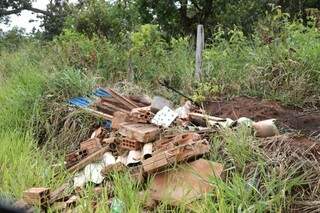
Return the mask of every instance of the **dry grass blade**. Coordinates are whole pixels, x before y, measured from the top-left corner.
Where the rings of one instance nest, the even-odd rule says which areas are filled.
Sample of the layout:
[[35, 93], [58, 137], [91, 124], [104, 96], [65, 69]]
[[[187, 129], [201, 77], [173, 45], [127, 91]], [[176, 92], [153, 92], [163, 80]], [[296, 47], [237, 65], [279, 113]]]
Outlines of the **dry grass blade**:
[[296, 211], [297, 206], [299, 206], [299, 210], [309, 210], [306, 212], [313, 212], [313, 209], [319, 209], [319, 201], [315, 201], [320, 199], [320, 183], [319, 179], [320, 173], [320, 169], [319, 165], [320, 161], [318, 150], [320, 145], [306, 139], [303, 143], [292, 135], [287, 134], [265, 139], [261, 142], [261, 147], [264, 151], [270, 165], [279, 170], [279, 174], [290, 175], [291, 178], [299, 177], [302, 184], [298, 187], [294, 187], [292, 193], [295, 201], [291, 211]]

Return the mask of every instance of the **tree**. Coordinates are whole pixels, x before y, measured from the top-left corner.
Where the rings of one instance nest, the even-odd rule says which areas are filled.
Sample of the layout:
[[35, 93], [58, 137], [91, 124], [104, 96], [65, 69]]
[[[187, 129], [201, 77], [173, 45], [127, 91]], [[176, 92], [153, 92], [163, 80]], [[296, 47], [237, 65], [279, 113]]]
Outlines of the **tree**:
[[40, 16], [43, 20], [41, 25], [44, 29], [44, 33], [43, 34], [45, 39], [52, 39], [55, 35], [59, 35], [63, 30], [65, 21], [67, 17], [71, 11], [70, 5], [69, 5], [68, 1], [62, 0], [50, 0], [49, 4], [47, 5], [47, 9], [46, 11], [51, 14], [49, 15], [40, 15]]
[[138, 11], [135, 7], [135, 4], [128, 0], [109, 1], [103, 0], [87, 0], [85, 1], [80, 1], [76, 9], [68, 19], [68, 23], [70, 27], [74, 27], [76, 31], [80, 32], [90, 37], [91, 37], [95, 34], [96, 35], [103, 36], [115, 40], [125, 35], [129, 32], [134, 31], [135, 27], [139, 24], [139, 16]]
[[218, 25], [224, 28], [232, 28], [236, 26], [243, 30], [247, 34], [253, 33], [254, 24], [259, 19], [263, 17], [266, 11], [270, 11], [272, 9], [271, 4], [280, 5], [283, 11], [290, 13], [292, 18], [299, 17], [305, 18], [305, 8], [320, 8], [320, 0], [235, 0], [161, 0], [157, 1], [151, 0], [136, 0], [136, 4], [138, 5], [140, 15], [144, 24], [150, 23], [159, 25], [163, 31], [167, 32], [168, 36], [177, 35], [186, 35], [195, 34], [197, 24], [203, 24], [205, 28], [207, 37]]
[[40, 14], [37, 16], [43, 20], [41, 26], [44, 27], [44, 37], [47, 39], [52, 39], [56, 35], [60, 34], [62, 31], [65, 19], [68, 14], [69, 5], [68, 0], [50, 0], [45, 11], [40, 9], [32, 7], [32, 0], [1, 0], [0, 5], [0, 20], [5, 20], [10, 15], [14, 14], [18, 15], [24, 10], [32, 11], [32, 12]]
[[35, 13], [40, 13], [47, 16], [51, 16], [52, 15], [49, 11], [43, 10], [36, 8], [32, 7], [32, 1], [30, 0], [1, 0], [0, 5], [0, 17], [3, 17], [14, 14], [20, 14], [23, 10], [27, 10], [31, 11]]
[[227, 28], [233, 28], [234, 24], [242, 28], [249, 30], [251, 25], [262, 15], [267, 8], [267, 1], [245, 0], [162, 0], [158, 1], [148, 0], [136, 0], [143, 22], [146, 23], [150, 23], [159, 24], [161, 28], [169, 34], [169, 36], [179, 34], [186, 35], [195, 34], [197, 24], [203, 24], [207, 34], [213, 31], [217, 25], [221, 25]]

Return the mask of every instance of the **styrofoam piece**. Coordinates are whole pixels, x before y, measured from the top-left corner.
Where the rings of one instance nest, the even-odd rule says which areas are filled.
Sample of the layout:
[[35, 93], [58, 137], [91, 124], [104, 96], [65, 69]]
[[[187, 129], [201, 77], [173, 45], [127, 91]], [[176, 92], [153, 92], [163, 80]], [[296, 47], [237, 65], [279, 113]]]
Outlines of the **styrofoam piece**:
[[83, 187], [85, 185], [86, 181], [86, 177], [83, 170], [81, 171], [80, 171], [76, 173], [75, 174], [73, 180], [73, 184], [74, 188]]
[[92, 182], [96, 184], [101, 184], [104, 178], [101, 174], [101, 170], [104, 168], [104, 164], [101, 162], [98, 163], [92, 163], [87, 165], [84, 169], [84, 173], [86, 178], [86, 182]]
[[136, 164], [142, 161], [141, 160], [142, 155], [141, 151], [137, 150], [132, 150], [130, 151], [129, 151], [126, 164], [127, 166], [131, 166]]
[[106, 152], [103, 156], [103, 160], [104, 166], [105, 166], [109, 165], [114, 164], [116, 163], [116, 159], [115, 158], [112, 154], [111, 152]]
[[144, 145], [142, 151], [142, 155], [143, 159], [148, 159], [146, 158], [152, 157], [153, 144], [152, 143], [148, 143]]
[[170, 126], [171, 123], [175, 120], [178, 115], [175, 111], [172, 110], [168, 107], [166, 106], [161, 109], [161, 110], [157, 112], [153, 119], [152, 118], [151, 123], [161, 126], [166, 127], [166, 128]]

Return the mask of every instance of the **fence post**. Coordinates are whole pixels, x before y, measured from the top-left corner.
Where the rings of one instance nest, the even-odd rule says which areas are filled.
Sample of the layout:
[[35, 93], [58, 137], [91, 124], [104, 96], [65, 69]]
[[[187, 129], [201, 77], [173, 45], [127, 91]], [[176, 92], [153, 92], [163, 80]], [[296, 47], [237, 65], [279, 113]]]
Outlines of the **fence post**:
[[196, 50], [196, 63], [195, 74], [195, 78], [198, 82], [199, 81], [201, 80], [202, 72], [202, 52], [204, 48], [204, 30], [203, 25], [198, 25], [197, 28], [197, 33]]
[[134, 82], [134, 72], [132, 66], [132, 64], [131, 53], [129, 49], [128, 59], [128, 63], [127, 78], [128, 82]]

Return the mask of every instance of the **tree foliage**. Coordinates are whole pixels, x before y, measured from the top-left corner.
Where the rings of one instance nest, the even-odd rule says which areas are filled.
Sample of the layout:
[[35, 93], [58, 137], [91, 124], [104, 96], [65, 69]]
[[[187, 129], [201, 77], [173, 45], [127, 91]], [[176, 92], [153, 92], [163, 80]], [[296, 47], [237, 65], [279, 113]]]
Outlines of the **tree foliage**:
[[0, 5], [0, 17], [2, 17], [7, 16], [13, 14], [19, 14], [24, 10], [28, 10], [37, 13], [41, 13], [48, 16], [53, 15], [48, 11], [39, 9], [32, 6], [32, 1], [30, 0], [1, 0]]
[[180, 34], [185, 35], [189, 35], [194, 33], [197, 24], [203, 24], [208, 32], [212, 31], [218, 25], [232, 28], [235, 24], [247, 30], [250, 30], [251, 25], [260, 17], [267, 8], [267, 1], [243, 0], [194, 0], [190, 1], [186, 0], [177, 0], [173, 1], [169, 0], [156, 1], [148, 0], [138, 0], [137, 2], [140, 13], [144, 23], [154, 23], [158, 24], [170, 35], [175, 35]]
[[54, 36], [60, 34], [64, 27], [72, 28], [91, 37], [95, 34], [112, 39], [118, 39], [124, 35], [129, 35], [129, 32], [136, 30], [142, 24], [151, 24], [158, 25], [160, 30], [168, 37], [173, 36], [177, 37], [195, 34], [196, 24], [204, 24], [207, 38], [209, 37], [218, 29], [232, 29], [236, 26], [243, 31], [247, 35], [252, 33], [257, 21], [262, 19], [273, 7], [270, 5], [276, 5], [281, 6], [282, 11], [289, 14], [291, 18], [302, 18], [306, 21], [306, 8], [320, 8], [320, 0], [299, 0], [295, 1], [291, 0], [224, 0], [161, 0], [157, 1], [151, 0], [117, 0], [113, 1], [103, 0], [79, 0], [75, 5], [69, 4], [69, 0], [50, 0], [46, 10], [42, 10], [32, 7], [33, 0], [2, 0], [0, 3], [0, 20], [5, 18], [12, 14], [20, 14], [22, 10], [28, 10], [39, 14], [42, 19], [42, 25], [45, 29], [44, 36], [50, 39]]
[[138, 12], [135, 7], [135, 4], [130, 1], [116, 1], [112, 3], [108, 2], [104, 0], [88, 0], [86, 1], [81, 1], [78, 6], [74, 11], [74, 13], [69, 18], [68, 26], [73, 26], [77, 31], [85, 34], [91, 37], [95, 34], [109, 38], [113, 38], [113, 39], [133, 30], [139, 23]]
[[59, 35], [62, 31], [63, 30], [65, 21], [68, 15], [70, 14], [71, 10], [70, 5], [69, 7], [68, 1], [58, 0], [50, 0], [49, 4], [47, 6], [47, 11], [52, 15], [43, 15], [42, 17], [43, 21], [41, 26], [44, 27], [44, 38], [48, 39], [52, 39], [55, 35]]

